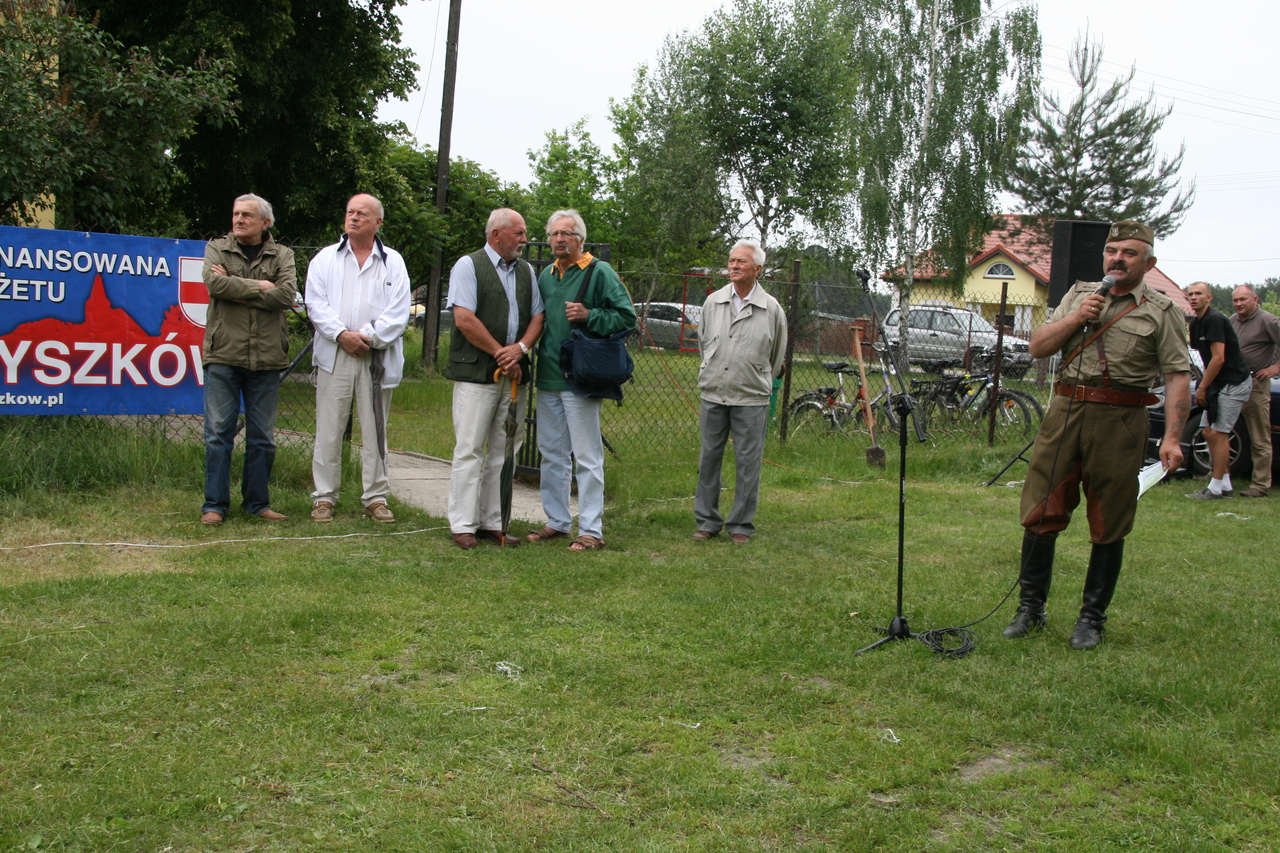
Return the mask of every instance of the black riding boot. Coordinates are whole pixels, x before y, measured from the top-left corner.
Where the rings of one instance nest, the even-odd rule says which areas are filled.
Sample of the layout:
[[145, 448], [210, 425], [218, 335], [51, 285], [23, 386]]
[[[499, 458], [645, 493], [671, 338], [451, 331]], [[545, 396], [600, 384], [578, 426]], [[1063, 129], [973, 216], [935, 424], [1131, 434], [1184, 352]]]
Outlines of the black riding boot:
[[1104, 545], [1093, 544], [1085, 582], [1082, 606], [1077, 624], [1070, 640], [1071, 647], [1080, 650], [1093, 648], [1100, 643], [1106, 619], [1106, 611], [1112, 599], [1122, 564], [1124, 540]]
[[1015, 616], [1002, 635], [1007, 638], [1019, 638], [1043, 628], [1045, 624], [1045, 606], [1051, 583], [1056, 537], [1038, 536], [1026, 531], [1023, 541], [1019, 582], [1021, 589], [1019, 603]]

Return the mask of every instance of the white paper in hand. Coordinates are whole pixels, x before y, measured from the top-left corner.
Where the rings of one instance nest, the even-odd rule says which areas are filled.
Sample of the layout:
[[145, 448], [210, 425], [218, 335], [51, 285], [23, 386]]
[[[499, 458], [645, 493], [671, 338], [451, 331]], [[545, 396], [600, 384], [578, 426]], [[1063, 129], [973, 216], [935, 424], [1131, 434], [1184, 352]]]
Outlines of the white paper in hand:
[[1139, 485], [1139, 498], [1149, 489], [1163, 479], [1166, 473], [1161, 462], [1157, 461], [1148, 465], [1141, 469], [1138, 475]]

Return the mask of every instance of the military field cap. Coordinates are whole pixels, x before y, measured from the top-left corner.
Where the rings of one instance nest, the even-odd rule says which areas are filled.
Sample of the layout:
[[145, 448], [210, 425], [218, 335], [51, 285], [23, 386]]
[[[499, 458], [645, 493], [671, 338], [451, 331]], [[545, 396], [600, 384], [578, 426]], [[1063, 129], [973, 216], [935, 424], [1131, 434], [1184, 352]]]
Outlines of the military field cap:
[[1140, 240], [1154, 246], [1155, 235], [1151, 228], [1141, 223], [1129, 219], [1112, 224], [1107, 237], [1108, 242], [1132, 239]]

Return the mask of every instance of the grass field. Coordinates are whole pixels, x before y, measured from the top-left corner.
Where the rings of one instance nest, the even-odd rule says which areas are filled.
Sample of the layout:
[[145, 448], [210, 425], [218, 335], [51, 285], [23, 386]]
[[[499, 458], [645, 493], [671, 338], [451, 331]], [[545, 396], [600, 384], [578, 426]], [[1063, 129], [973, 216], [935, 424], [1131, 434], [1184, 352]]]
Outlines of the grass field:
[[[392, 531], [355, 519], [269, 526], [235, 514], [219, 529], [198, 525], [199, 459], [137, 457], [99, 477], [91, 455], [48, 476], [76, 487], [9, 491], [0, 505], [0, 850], [80, 851], [992, 851], [1268, 851], [1280, 849], [1275, 576], [1277, 501], [1188, 502], [1189, 482], [1162, 485], [1143, 499], [1103, 647], [1083, 654], [1067, 648], [1089, 548], [1082, 528], [1063, 537], [1046, 634], [1013, 643], [999, 637], [1013, 604], [974, 628], [979, 645], [966, 659], [945, 660], [912, 640], [853, 657], [894, 614], [898, 511], [897, 444], [889, 437], [887, 470], [868, 469], [862, 448], [827, 438], [768, 448], [757, 537], [747, 546], [690, 542], [694, 446], [609, 458], [608, 551], [574, 556], [552, 545], [464, 552], [450, 546], [442, 521], [398, 503]], [[912, 445], [906, 503], [906, 615], [915, 631], [978, 620], [1001, 600], [1017, 574], [1017, 488], [980, 487], [1018, 448]], [[439, 443], [438, 430], [414, 418], [447, 418], [447, 394], [429, 380], [398, 396], [393, 435]], [[286, 453], [275, 487], [277, 509], [306, 518], [309, 469]]]

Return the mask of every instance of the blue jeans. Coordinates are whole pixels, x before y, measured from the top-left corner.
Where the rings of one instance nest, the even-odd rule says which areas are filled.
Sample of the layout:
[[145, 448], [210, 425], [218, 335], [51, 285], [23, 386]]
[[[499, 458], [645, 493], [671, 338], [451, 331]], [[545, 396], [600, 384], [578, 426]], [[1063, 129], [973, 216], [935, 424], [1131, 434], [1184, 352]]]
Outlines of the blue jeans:
[[602, 539], [602, 518], [604, 506], [604, 466], [603, 443], [600, 428], [601, 399], [580, 398], [568, 391], [558, 392], [538, 389], [536, 400], [538, 446], [543, 458], [540, 475], [541, 496], [549, 527], [567, 533], [571, 532], [572, 520], [570, 505], [571, 478], [576, 460], [578, 491], [578, 534]]
[[204, 432], [206, 448], [205, 467], [205, 500], [201, 512], [215, 511], [227, 515], [230, 504], [230, 467], [242, 397], [246, 421], [245, 454], [242, 481], [242, 505], [245, 511], [255, 515], [270, 507], [268, 482], [276, 453], [274, 431], [278, 405], [280, 381], [280, 370], [253, 370], [225, 364], [206, 364], [204, 368]]

